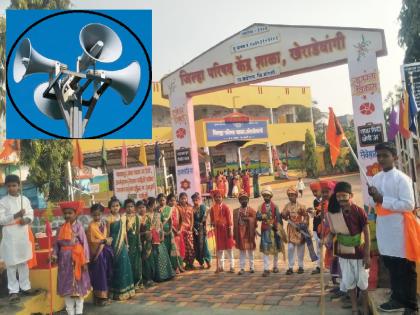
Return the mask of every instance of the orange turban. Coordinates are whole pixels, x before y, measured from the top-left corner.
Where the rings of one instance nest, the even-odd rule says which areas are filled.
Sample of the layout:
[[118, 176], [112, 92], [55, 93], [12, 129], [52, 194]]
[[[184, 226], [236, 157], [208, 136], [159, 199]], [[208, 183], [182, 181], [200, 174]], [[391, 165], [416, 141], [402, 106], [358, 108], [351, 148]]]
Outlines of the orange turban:
[[249, 198], [248, 194], [244, 191], [243, 190], [239, 193], [238, 198], [238, 199], [242, 199], [240, 198], [245, 197], [249, 199]]
[[62, 211], [66, 209], [73, 209], [78, 216], [82, 211], [84, 207], [84, 202], [82, 201], [67, 201], [65, 202], [60, 202], [59, 205]]
[[296, 194], [297, 196], [298, 192], [297, 190], [296, 187], [292, 186], [291, 186], [287, 189], [287, 194]]
[[327, 189], [331, 191], [334, 189], [336, 183], [334, 182], [336, 181], [331, 181], [324, 180], [320, 181], [321, 190], [322, 189]]
[[309, 184], [311, 191], [316, 192], [314, 191], [319, 191], [321, 190], [321, 186], [319, 181], [314, 182], [310, 183], [310, 186]]

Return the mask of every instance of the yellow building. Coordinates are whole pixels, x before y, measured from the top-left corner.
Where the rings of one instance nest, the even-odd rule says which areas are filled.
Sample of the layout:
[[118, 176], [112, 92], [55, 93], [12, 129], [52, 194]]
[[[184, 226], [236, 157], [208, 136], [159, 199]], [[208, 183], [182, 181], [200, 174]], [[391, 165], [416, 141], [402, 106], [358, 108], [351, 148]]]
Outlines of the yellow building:
[[[311, 106], [312, 102], [310, 87], [262, 86], [257, 85], [223, 90], [193, 97], [196, 135], [198, 147], [202, 157], [209, 155], [213, 169], [220, 169], [244, 167], [259, 168], [264, 172], [270, 171], [271, 154], [278, 152], [280, 160], [288, 160], [299, 159], [302, 151], [305, 135], [307, 129], [314, 135]], [[166, 163], [171, 170], [174, 166], [172, 142], [172, 134], [169, 101], [161, 97], [161, 86], [157, 82], [153, 84], [152, 96], [153, 110], [153, 139], [144, 141], [126, 140], [126, 146], [133, 152], [129, 158], [129, 164], [138, 163], [138, 149], [142, 143], [146, 145], [148, 160], [149, 164], [154, 162], [154, 142], [159, 141], [165, 150]], [[214, 125], [227, 129], [241, 128], [246, 131], [254, 123], [258, 126], [264, 126], [264, 131], [261, 137], [252, 134], [249, 139], [211, 136], [209, 132]], [[92, 152], [96, 156], [100, 153], [102, 141], [82, 141], [82, 149], [85, 153]], [[123, 142], [116, 140], [108, 140], [106, 144], [107, 151], [115, 151], [114, 155], [118, 160], [118, 151]], [[201, 171], [204, 172], [204, 157], [202, 160]], [[272, 146], [277, 150], [270, 150]]]

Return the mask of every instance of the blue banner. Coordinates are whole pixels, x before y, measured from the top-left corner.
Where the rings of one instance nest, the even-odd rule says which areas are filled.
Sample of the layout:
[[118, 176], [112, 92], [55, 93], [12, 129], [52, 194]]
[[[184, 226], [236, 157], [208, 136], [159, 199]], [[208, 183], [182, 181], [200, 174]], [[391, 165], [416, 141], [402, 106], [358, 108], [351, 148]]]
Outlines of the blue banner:
[[246, 140], [255, 139], [268, 138], [267, 121], [252, 121], [245, 123], [236, 123], [214, 122], [206, 122], [207, 140], [210, 141], [218, 141], [241, 140]]

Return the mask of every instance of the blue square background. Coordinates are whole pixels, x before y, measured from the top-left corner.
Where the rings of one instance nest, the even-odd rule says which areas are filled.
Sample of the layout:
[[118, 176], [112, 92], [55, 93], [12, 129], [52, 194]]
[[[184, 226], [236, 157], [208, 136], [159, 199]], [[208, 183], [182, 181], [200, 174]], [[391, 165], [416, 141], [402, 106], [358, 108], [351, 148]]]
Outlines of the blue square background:
[[[115, 22], [102, 16], [78, 12], [53, 17], [42, 22], [31, 29], [21, 38], [12, 53], [7, 69], [7, 79], [10, 92], [17, 106], [23, 114], [35, 124], [50, 132], [65, 137], [69, 136], [64, 120], [54, 120], [41, 113], [35, 105], [33, 96], [35, 88], [42, 83], [48, 81], [48, 73], [33, 74], [23, 79], [20, 83], [16, 83], [13, 78], [13, 62], [17, 49], [24, 38], [29, 38], [34, 49], [43, 56], [68, 65], [68, 69], [75, 71], [77, 57], [81, 55], [83, 51], [79, 42], [79, 31], [88, 23], [101, 23], [113, 29], [121, 39], [123, 50], [120, 58], [112, 63], [96, 63], [96, 69], [101, 69], [115, 71], [127, 67], [132, 61], [136, 60], [140, 63], [141, 71], [141, 78], [139, 88], [134, 101], [128, 105], [124, 104], [121, 97], [116, 91], [109, 87], [99, 100], [91, 117], [83, 137], [92, 137], [109, 131], [119, 126], [128, 120], [135, 112], [148, 92], [148, 86], [151, 79], [150, 70], [145, 54], [136, 40], [127, 30]], [[147, 52], [151, 63], [152, 49], [152, 10], [102, 10], [96, 11], [110, 16], [122, 22], [140, 38]], [[152, 135], [152, 103], [151, 90], [142, 109], [136, 117], [123, 128], [105, 137], [109, 139], [150, 139]], [[11, 48], [16, 39], [33, 23], [50, 14], [61, 11], [41, 10], [6, 10], [7, 21], [6, 46], [8, 56]], [[8, 95], [7, 100], [7, 112], [6, 137], [14, 139], [51, 139], [52, 137], [34, 128], [23, 120], [12, 105]], [[85, 100], [89, 98], [92, 93], [89, 89], [84, 93]], [[85, 115], [88, 107], [83, 107]]]

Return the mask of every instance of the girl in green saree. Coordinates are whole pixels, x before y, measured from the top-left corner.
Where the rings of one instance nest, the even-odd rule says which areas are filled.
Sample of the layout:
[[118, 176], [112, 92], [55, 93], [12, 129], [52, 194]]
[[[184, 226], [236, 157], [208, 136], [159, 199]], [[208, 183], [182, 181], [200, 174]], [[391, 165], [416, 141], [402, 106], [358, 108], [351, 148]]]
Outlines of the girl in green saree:
[[110, 236], [112, 239], [112, 246], [114, 254], [113, 269], [112, 278], [109, 290], [109, 297], [115, 300], [126, 300], [132, 297], [135, 293], [131, 267], [129, 256], [128, 257], [126, 230], [126, 216], [124, 215], [120, 216], [119, 211], [121, 206], [119, 200], [113, 197], [108, 203], [108, 207], [110, 210], [110, 214], [107, 219], [108, 229], [110, 232]]
[[140, 238], [140, 220], [139, 216], [135, 213], [135, 203], [133, 199], [127, 199], [124, 203], [124, 207], [126, 211], [127, 222], [126, 225], [127, 230], [128, 252], [130, 260], [135, 291], [138, 292], [142, 289], [142, 263], [141, 256], [142, 248]]
[[163, 194], [159, 196], [158, 201], [161, 208], [160, 212], [162, 216], [163, 229], [164, 233], [164, 243], [168, 252], [172, 266], [176, 274], [186, 271], [183, 268], [183, 259], [180, 255], [180, 253], [175, 241], [174, 233], [180, 233], [174, 229], [172, 219], [174, 215], [177, 215], [176, 210], [176, 198], [174, 194], [169, 194], [166, 199], [167, 204], [165, 206], [165, 200]]
[[[161, 282], [172, 278], [175, 274], [168, 254], [168, 250], [165, 245], [164, 238], [162, 211], [166, 206], [166, 199], [163, 194], [159, 194], [157, 199], [159, 202], [159, 206], [154, 206], [154, 211], [151, 218], [151, 227], [152, 241], [153, 253], [155, 265], [155, 274], [154, 281]], [[151, 198], [148, 199], [152, 202]]]
[[143, 271], [142, 269], [143, 282], [146, 287], [154, 286], [154, 281], [153, 281], [155, 270], [154, 261], [152, 253], [152, 248], [151, 225], [151, 216], [153, 213], [153, 204], [151, 207], [147, 206], [143, 201], [138, 201], [137, 206], [139, 210], [140, 224], [140, 231], [142, 246], [142, 261]]

